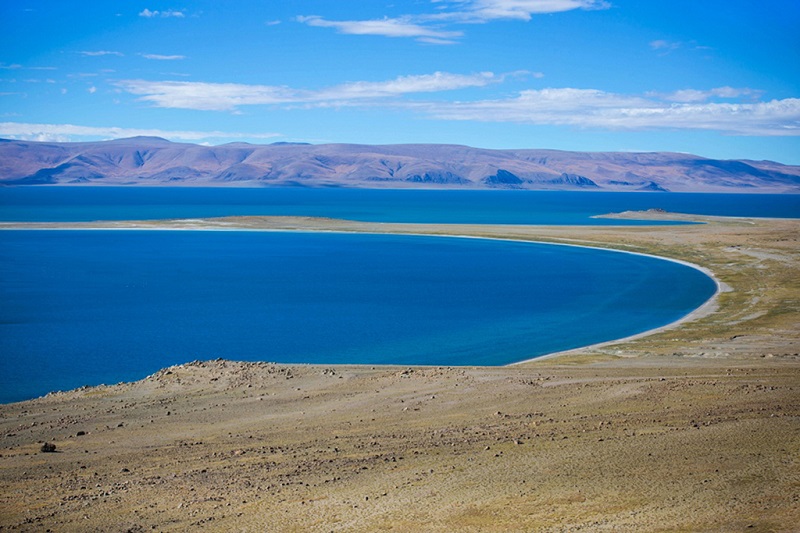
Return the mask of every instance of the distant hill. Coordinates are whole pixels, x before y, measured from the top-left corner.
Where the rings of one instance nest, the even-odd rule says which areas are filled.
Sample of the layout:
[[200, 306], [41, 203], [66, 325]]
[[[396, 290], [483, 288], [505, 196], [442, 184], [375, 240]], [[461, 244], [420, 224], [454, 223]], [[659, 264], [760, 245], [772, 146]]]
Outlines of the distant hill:
[[686, 154], [671, 153], [575, 152], [533, 149], [521, 150], [493, 150], [441, 144], [373, 145], [333, 144], [316, 145], [287, 143], [264, 145], [241, 143], [210, 146], [171, 142], [157, 137], [136, 137], [102, 142], [59, 143], [0, 140], [0, 185], [60, 184], [108, 185], [265, 186], [350, 187], [357, 188], [501, 188], [545, 190], [667, 191], [684, 192], [800, 192], [800, 166], [790, 166], [768, 161], [717, 160]]

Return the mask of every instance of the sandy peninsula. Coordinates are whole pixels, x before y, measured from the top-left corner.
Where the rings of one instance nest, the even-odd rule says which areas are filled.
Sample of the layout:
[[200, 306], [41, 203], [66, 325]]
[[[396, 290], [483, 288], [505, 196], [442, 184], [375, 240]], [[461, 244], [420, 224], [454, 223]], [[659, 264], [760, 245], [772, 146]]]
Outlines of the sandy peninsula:
[[[685, 531], [797, 531], [800, 512], [800, 220], [695, 217], [657, 213], [631, 213], [618, 216], [683, 219], [700, 224], [677, 226], [576, 227], [380, 224], [295, 217], [236, 217], [224, 219], [60, 224], [56, 227], [379, 232], [458, 235], [566, 243], [651, 254], [696, 264], [714, 274], [722, 289], [715, 299], [691, 319], [648, 334], [506, 367], [381, 367], [285, 365], [223, 361], [194, 362], [168, 368], [138, 382], [87, 388], [0, 407], [0, 530], [27, 531]], [[56, 444], [54, 453], [41, 452], [43, 443]], [[4, 223], [4, 229], [35, 226]]]

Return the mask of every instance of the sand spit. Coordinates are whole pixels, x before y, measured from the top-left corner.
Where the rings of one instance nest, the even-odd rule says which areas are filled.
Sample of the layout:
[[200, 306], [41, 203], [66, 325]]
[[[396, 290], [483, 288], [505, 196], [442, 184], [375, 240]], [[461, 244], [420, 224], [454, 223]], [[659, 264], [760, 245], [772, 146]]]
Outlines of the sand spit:
[[[794, 531], [800, 520], [800, 248], [800, 220], [690, 218], [706, 224], [686, 226], [605, 227], [465, 226], [375, 224], [314, 219], [251, 217], [191, 222], [192, 227], [456, 234], [571, 243], [649, 253], [700, 264], [732, 290], [719, 294], [714, 312], [646, 337], [571, 352], [554, 358], [501, 368], [298, 366], [222, 361], [196, 362], [169, 368], [138, 382], [59, 393], [28, 402], [0, 406], [0, 530], [41, 531], [179, 531], [199, 529], [221, 531]], [[186, 222], [169, 221], [119, 224], [188, 227]], [[43, 442], [56, 444], [56, 453], [42, 453]]]

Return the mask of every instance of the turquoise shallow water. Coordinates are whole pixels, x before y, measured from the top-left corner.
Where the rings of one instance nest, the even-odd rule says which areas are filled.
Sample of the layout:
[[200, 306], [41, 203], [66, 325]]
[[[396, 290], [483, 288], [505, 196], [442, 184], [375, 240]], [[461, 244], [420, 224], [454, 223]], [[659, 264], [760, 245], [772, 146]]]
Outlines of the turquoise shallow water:
[[275, 362], [460, 365], [501, 365], [543, 354], [625, 336], [672, 322], [699, 306], [715, 292], [715, 282], [695, 269], [659, 259], [572, 247], [459, 238], [266, 232], [74, 231], [0, 231], [0, 402], [14, 401], [78, 386], [138, 379], [163, 367], [196, 359], [224, 358]]

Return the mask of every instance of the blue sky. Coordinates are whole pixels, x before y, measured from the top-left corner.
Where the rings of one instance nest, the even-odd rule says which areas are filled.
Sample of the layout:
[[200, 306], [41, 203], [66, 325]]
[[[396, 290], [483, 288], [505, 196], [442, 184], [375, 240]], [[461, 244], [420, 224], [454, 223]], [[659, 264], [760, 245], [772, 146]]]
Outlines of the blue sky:
[[547, 148], [595, 151], [679, 151], [720, 158], [768, 159], [800, 165], [800, 1], [792, 0], [413, 0], [347, 2], [330, 0], [238, 1], [65, 1], [0, 0], [0, 137], [39, 140], [81, 141], [154, 134], [171, 140], [215, 144], [236, 141], [263, 143], [281, 141], [369, 143], [449, 143], [491, 148]]

